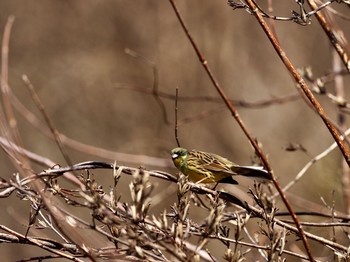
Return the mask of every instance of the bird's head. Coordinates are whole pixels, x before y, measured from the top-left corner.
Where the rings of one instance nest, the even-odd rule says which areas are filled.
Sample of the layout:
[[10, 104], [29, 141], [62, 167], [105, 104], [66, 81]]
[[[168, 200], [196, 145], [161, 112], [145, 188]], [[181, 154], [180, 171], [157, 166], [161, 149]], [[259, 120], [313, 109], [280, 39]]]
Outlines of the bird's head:
[[188, 154], [188, 150], [184, 148], [175, 148], [171, 150], [171, 157], [173, 161], [175, 166], [179, 169], [181, 170], [182, 165], [185, 164], [185, 160], [186, 160]]

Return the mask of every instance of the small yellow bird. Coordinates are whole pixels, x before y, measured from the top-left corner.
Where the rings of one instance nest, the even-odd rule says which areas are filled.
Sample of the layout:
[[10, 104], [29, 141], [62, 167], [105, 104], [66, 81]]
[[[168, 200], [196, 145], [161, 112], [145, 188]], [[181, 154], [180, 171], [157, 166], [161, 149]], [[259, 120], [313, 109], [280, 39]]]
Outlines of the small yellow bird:
[[223, 183], [238, 184], [238, 182], [232, 176], [239, 175], [265, 180], [271, 180], [269, 173], [260, 166], [240, 166], [232, 162], [227, 159], [215, 154], [194, 150], [188, 151], [187, 149], [178, 147], [171, 150], [171, 156], [175, 166], [185, 175], [187, 175], [190, 181], [202, 183]]

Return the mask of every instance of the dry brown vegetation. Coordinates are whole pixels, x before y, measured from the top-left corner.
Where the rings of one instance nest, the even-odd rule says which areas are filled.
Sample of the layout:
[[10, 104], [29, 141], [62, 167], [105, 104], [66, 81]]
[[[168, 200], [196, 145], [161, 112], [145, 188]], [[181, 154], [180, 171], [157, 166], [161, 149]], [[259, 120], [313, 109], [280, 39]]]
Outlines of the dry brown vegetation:
[[[312, 0], [268, 1], [238, 0], [220, 1], [198, 0], [140, 1], [120, 0], [114, 1], [2, 0], [0, 4], [1, 50], [1, 120], [0, 229], [0, 245], [1, 261], [71, 260], [76, 261], [219, 261], [349, 261], [350, 192], [349, 113], [348, 92], [350, 67], [348, 38], [350, 34], [350, 4], [348, 0], [326, 1]], [[220, 185], [216, 188], [190, 182], [173, 167], [169, 153], [179, 142], [183, 147], [218, 153], [240, 164], [259, 164], [269, 170], [273, 182], [269, 184], [257, 184], [252, 181], [240, 181], [240, 185]]]

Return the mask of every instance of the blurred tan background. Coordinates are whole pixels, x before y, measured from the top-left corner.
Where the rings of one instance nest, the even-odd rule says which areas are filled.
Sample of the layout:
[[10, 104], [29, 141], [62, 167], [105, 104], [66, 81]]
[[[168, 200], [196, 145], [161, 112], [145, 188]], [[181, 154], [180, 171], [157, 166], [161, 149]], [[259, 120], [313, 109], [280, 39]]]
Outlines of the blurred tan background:
[[[158, 68], [159, 78], [159, 90], [174, 95], [177, 86], [180, 96], [218, 96], [184, 34], [168, 2], [156, 0], [142, 1], [118, 0], [111, 1], [11, 0], [1, 0], [0, 5], [0, 28], [3, 29], [9, 16], [14, 14], [15, 20], [11, 35], [9, 57], [9, 86], [25, 106], [42, 119], [22, 80], [22, 75], [26, 73], [36, 89], [57, 129], [65, 135], [80, 142], [117, 152], [151, 156], [169, 159], [169, 150], [176, 146], [174, 135], [174, 125], [164, 123], [162, 109], [151, 95], [119, 88], [122, 87], [152, 88], [153, 81], [152, 68], [144, 62], [125, 53], [126, 47], [153, 61]], [[241, 10], [233, 10], [223, 1], [198, 0], [194, 1], [177, 1], [181, 12], [193, 36], [227, 95], [232, 99], [253, 102], [296, 93], [295, 84], [284, 67], [253, 16]], [[237, 106], [238, 110], [249, 131], [260, 141], [282, 186], [291, 180], [310, 159], [328, 147], [333, 140], [321, 120], [302, 99], [288, 103], [251, 109]], [[241, 164], [251, 164], [253, 152], [246, 138], [228, 111], [224, 109], [215, 113], [179, 126], [179, 138], [182, 146], [217, 153]], [[315, 77], [332, 70], [332, 60], [330, 43], [314, 17], [311, 24], [307, 26], [301, 26], [291, 22], [275, 22], [276, 30], [282, 46], [296, 67], [312, 66]], [[339, 177], [341, 157], [338, 150], [312, 167], [301, 181], [290, 192], [310, 201], [322, 205], [320, 196], [332, 202], [332, 191], [335, 191], [336, 208], [343, 210], [342, 195]], [[55, 143], [32, 126], [21, 115], [17, 114], [25, 148], [48, 158], [62, 165], [66, 165]], [[24, 232], [30, 208], [13, 197], [13, 205], [9, 205], [8, 200], [0, 201], [1, 209], [0, 223]], [[214, 103], [201, 100], [188, 102], [179, 100], [179, 120], [222, 107], [223, 103]], [[35, 254], [27, 247], [18, 247], [1, 244], [0, 250], [10, 261]], [[281, 16], [291, 16], [291, 10], [298, 10], [293, 1], [274, 1], [274, 14]], [[114, 161], [67, 148], [74, 163], [90, 160]], [[1, 152], [1, 176], [8, 178], [16, 170]], [[166, 209], [176, 201], [175, 185], [165, 184], [173, 188], [167, 202], [158, 203], [154, 208], [155, 212]], [[317, 96], [331, 118], [336, 121], [337, 109], [327, 98]], [[307, 152], [287, 152], [282, 148], [290, 142], [302, 144]], [[174, 122], [174, 100], [163, 99], [170, 122]], [[349, 38], [350, 28], [348, 22], [336, 20]], [[111, 175], [98, 177], [107, 188], [112, 185]], [[131, 179], [122, 177], [121, 183], [125, 186], [125, 202], [128, 198], [128, 184]], [[176, 169], [143, 165], [147, 168], [159, 169], [176, 174]], [[23, 216], [20, 221], [23, 229], [13, 222], [14, 217], [18, 218], [19, 214]], [[156, 181], [155, 192], [163, 190], [161, 181]], [[295, 210], [302, 210], [303, 206], [294, 202]], [[124, 165], [140, 166], [126, 162], [117, 162]], [[345, 87], [349, 85], [349, 79], [344, 77]], [[339, 7], [343, 12], [349, 14], [348, 9]], [[264, 0], [261, 7], [267, 8]], [[332, 85], [327, 90], [332, 91]]]

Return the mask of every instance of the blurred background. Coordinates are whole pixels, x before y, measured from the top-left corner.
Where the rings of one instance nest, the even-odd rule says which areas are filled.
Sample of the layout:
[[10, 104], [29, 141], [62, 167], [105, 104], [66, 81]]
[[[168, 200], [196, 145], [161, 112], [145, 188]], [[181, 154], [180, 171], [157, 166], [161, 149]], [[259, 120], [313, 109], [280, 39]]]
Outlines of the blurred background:
[[[174, 99], [161, 97], [164, 109], [150, 92], [154, 83], [153, 67], [143, 59], [129, 54], [135, 52], [154, 63], [159, 77], [158, 90], [173, 97], [177, 87], [180, 97], [219, 97], [183, 32], [168, 1], [151, 0], [147, 1], [111, 0], [102, 1], [80, 0], [72, 1], [50, 0], [1, 0], [0, 5], [0, 28], [3, 29], [9, 16], [13, 15], [15, 19], [11, 33], [9, 55], [9, 84], [13, 92], [24, 105], [42, 121], [42, 115], [35, 105], [22, 79], [22, 75], [27, 75], [42, 101], [48, 114], [59, 132], [76, 141], [114, 152], [136, 155], [141, 162], [130, 162], [125, 158], [109, 159], [98, 153], [90, 154], [66, 146], [73, 163], [91, 160], [98, 160], [136, 167], [142, 166], [177, 174], [170, 161], [169, 151], [176, 146], [174, 131]], [[255, 18], [243, 10], [233, 10], [223, 1], [196, 0], [177, 2], [184, 19], [223, 89], [232, 100], [253, 103], [297, 94], [296, 84], [281, 62]], [[237, 109], [251, 134], [259, 140], [282, 186], [288, 183], [315, 156], [331, 145], [333, 139], [320, 118], [301, 98], [282, 103], [263, 106], [248, 107], [237, 105]], [[178, 103], [178, 137], [183, 147], [217, 153], [243, 165], [253, 164], [254, 153], [247, 139], [220, 99], [213, 103], [204, 99], [180, 99]], [[316, 78], [332, 70], [332, 46], [314, 16], [312, 22], [309, 26], [302, 26], [292, 22], [273, 22], [279, 41], [294, 65], [299, 68], [310, 66]], [[334, 200], [337, 210], [344, 211], [340, 178], [341, 159], [340, 150], [336, 150], [313, 166], [302, 179], [288, 192], [295, 210], [302, 210], [309, 205], [315, 212], [323, 207], [321, 197], [330, 203]], [[67, 165], [54, 141], [16, 112], [24, 147], [63, 166]], [[0, 223], [25, 233], [30, 208], [13, 196], [13, 205], [7, 201], [0, 201], [1, 210]], [[157, 213], [166, 209], [176, 201], [176, 185], [153, 179], [155, 183], [155, 193], [162, 193], [167, 196], [165, 201], [155, 201], [151, 211]], [[2, 244], [0, 250], [10, 261], [35, 254], [35, 249]], [[273, 1], [274, 15], [290, 17], [292, 10], [299, 10], [294, 1]], [[329, 116], [337, 123], [338, 109], [326, 96], [317, 96]], [[0, 161], [2, 177], [9, 178], [16, 170], [2, 151]], [[111, 173], [97, 172], [99, 181], [107, 188], [113, 185]], [[130, 198], [128, 187], [130, 177], [122, 177], [120, 191], [126, 201]], [[337, 19], [337, 23], [348, 38], [350, 34], [349, 21]], [[306, 152], [301, 150], [290, 152], [284, 148], [291, 143], [302, 145]], [[143, 156], [158, 157], [160, 165], [148, 163]], [[348, 7], [343, 5], [331, 5], [350, 16]], [[199, 221], [205, 217], [204, 212], [192, 216]], [[344, 87], [349, 86], [349, 78], [344, 76]], [[327, 84], [327, 91], [334, 92], [332, 84]], [[266, 11], [266, 1], [258, 1]], [[246, 192], [247, 188], [238, 186], [239, 190]], [[279, 209], [284, 210], [283, 203], [278, 203]], [[38, 166], [36, 172], [44, 169]]]

